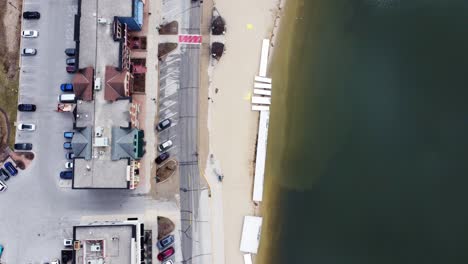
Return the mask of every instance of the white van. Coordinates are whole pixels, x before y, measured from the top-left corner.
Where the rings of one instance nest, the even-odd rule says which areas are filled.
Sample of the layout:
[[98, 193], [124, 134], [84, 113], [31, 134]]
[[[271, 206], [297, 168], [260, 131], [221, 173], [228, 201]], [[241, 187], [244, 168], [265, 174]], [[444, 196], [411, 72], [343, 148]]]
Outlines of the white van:
[[75, 102], [75, 94], [73, 94], [69, 93], [71, 94], [60, 94], [58, 97], [58, 101], [62, 103], [71, 103]]

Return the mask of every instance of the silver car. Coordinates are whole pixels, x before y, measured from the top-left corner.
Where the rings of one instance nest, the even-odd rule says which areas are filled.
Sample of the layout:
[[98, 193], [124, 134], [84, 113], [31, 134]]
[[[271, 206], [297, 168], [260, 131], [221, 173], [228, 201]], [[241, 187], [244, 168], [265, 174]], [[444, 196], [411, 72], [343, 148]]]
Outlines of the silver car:
[[37, 54], [37, 50], [33, 48], [26, 48], [22, 49], [21, 55], [26, 56], [33, 56]]
[[171, 140], [168, 140], [164, 142], [158, 146], [158, 148], [159, 152], [163, 152], [167, 150], [172, 147], [173, 144]]
[[34, 30], [23, 30], [21, 35], [23, 36], [21, 37], [28, 38], [37, 38], [38, 36], [38, 31]]
[[36, 126], [34, 124], [30, 124], [20, 123], [19, 125], [18, 123], [17, 129], [20, 131], [35, 131]]

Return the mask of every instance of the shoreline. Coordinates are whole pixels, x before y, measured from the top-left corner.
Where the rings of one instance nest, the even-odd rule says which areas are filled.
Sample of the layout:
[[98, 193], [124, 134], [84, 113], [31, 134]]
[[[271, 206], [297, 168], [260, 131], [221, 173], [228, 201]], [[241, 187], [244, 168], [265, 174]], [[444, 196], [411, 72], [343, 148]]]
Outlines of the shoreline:
[[[200, 131], [207, 131], [207, 137], [201, 133], [200, 140], [200, 158], [201, 170], [211, 190], [212, 255], [213, 263], [243, 263], [243, 253], [239, 249], [244, 216], [249, 215], [262, 216], [264, 206], [256, 204], [252, 201], [253, 184], [255, 164], [255, 157], [259, 119], [259, 113], [251, 110], [250, 96], [253, 90], [253, 77], [258, 74], [258, 68], [260, 61], [261, 39], [270, 38], [271, 43], [268, 66], [270, 66], [273, 53], [273, 48], [277, 40], [285, 0], [263, 0], [259, 3], [252, 4], [249, 0], [242, 0], [234, 5], [230, 1], [219, 0], [213, 5], [226, 21], [227, 27], [225, 38], [226, 52], [215, 66], [208, 65], [206, 74], [208, 78], [207, 83], [208, 87], [206, 97], [203, 96], [205, 89], [200, 95], [200, 107], [202, 111], [206, 109], [206, 123], [201, 119]], [[252, 9], [252, 14], [247, 19], [238, 17], [240, 13], [235, 10], [241, 8], [244, 4]], [[222, 183], [218, 182], [216, 174], [222, 174], [226, 177]], [[247, 46], [243, 50], [241, 46]]]

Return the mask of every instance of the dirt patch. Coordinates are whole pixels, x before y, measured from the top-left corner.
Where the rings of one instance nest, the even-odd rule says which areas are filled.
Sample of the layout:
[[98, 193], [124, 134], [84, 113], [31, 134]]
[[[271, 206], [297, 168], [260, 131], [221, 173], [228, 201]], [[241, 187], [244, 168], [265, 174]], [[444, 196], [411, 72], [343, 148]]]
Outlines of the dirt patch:
[[162, 25], [159, 29], [159, 34], [162, 35], [177, 35], [178, 33], [178, 22], [176, 21], [172, 21], [172, 22]]
[[8, 117], [6, 113], [3, 109], [0, 108], [0, 149], [3, 149], [7, 144], [8, 138], [10, 131], [10, 129]]
[[164, 217], [158, 217], [158, 240], [170, 234], [170, 233], [174, 231], [175, 227], [174, 223], [168, 218]]
[[[14, 123], [16, 119], [19, 80], [19, 51], [21, 20], [22, 0], [10, 0], [8, 1], [0, 1], [0, 104], [2, 108], [6, 113], [9, 121], [10, 127], [14, 127]], [[15, 131], [13, 128], [10, 132], [7, 142], [12, 148], [15, 138]], [[2, 129], [0, 136], [3, 140], [5, 131]]]
[[158, 183], [163, 182], [172, 176], [173, 176], [177, 169], [177, 162], [174, 160], [170, 160], [165, 163], [161, 167], [157, 169], [156, 174], [156, 182]]
[[160, 60], [164, 60], [167, 55], [172, 51], [176, 49], [178, 45], [177, 43], [160, 43], [158, 46], [158, 59]]
[[223, 54], [225, 50], [225, 45], [223, 43], [217, 42], [213, 42], [215, 43], [212, 43], [211, 51], [211, 55], [214, 59], [219, 60]]
[[10, 157], [14, 160], [16, 164], [19, 169], [24, 170], [31, 162], [34, 158], [35, 157], [34, 153], [30, 152], [11, 152], [10, 155]]

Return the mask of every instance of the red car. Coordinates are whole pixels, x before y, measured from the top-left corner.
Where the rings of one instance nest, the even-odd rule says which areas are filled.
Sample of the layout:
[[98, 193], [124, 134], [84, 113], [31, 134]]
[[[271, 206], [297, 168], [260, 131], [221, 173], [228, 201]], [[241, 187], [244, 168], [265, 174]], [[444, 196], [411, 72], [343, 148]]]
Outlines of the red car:
[[174, 256], [175, 251], [173, 247], [170, 247], [165, 250], [159, 253], [157, 257], [159, 261], [162, 261], [172, 256], [173, 254]]

